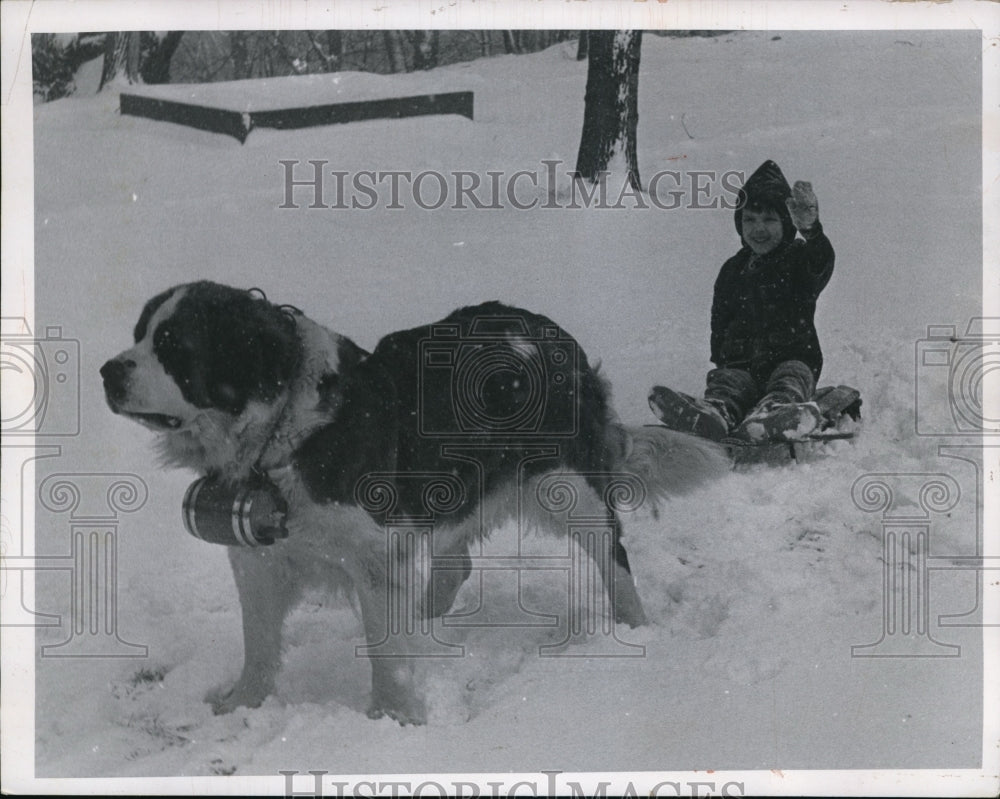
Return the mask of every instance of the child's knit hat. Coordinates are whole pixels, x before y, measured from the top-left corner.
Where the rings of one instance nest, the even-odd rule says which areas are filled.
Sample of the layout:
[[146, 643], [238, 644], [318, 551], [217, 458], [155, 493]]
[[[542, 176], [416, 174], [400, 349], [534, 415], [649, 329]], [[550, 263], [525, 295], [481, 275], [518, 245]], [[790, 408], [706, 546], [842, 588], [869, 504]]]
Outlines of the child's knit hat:
[[772, 160], [767, 160], [748, 178], [738, 195], [738, 206], [735, 212], [735, 226], [742, 240], [742, 211], [744, 207], [759, 207], [771, 209], [777, 213], [782, 222], [784, 241], [795, 240], [796, 230], [785, 201], [792, 196], [791, 188], [777, 164]]

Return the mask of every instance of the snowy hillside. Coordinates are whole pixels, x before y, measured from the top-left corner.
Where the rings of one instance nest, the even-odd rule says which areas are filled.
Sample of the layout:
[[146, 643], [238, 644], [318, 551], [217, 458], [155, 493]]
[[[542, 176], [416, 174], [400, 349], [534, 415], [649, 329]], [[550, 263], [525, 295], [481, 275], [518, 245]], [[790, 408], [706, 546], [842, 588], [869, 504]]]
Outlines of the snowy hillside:
[[[558, 627], [448, 628], [441, 635], [465, 647], [465, 657], [439, 660], [426, 670], [431, 723], [419, 729], [366, 718], [369, 664], [353, 654], [363, 635], [353, 610], [318, 595], [293, 615], [277, 693], [261, 707], [215, 718], [202, 696], [239, 673], [242, 655], [239, 608], [224, 549], [187, 536], [178, 513], [191, 474], [158, 470], [145, 431], [106, 410], [97, 369], [126, 345], [144, 300], [172, 284], [202, 278], [263, 290], [369, 349], [390, 330], [435, 320], [461, 304], [496, 298], [547, 314], [572, 333], [612, 381], [617, 412], [630, 424], [652, 423], [645, 394], [654, 382], [698, 393], [708, 362], [708, 309], [718, 267], [739, 248], [731, 211], [706, 209], [420, 209], [309, 209], [309, 190], [296, 189], [297, 209], [285, 208], [284, 160], [327, 160], [327, 169], [545, 173], [544, 159], [572, 169], [579, 141], [586, 70], [568, 44], [531, 56], [493, 58], [441, 69], [440, 85], [475, 91], [476, 118], [430, 117], [283, 132], [258, 129], [242, 146], [231, 138], [118, 114], [115, 95], [62, 100], [34, 109], [36, 332], [54, 325], [80, 344], [80, 435], [57, 440], [61, 456], [37, 460], [37, 483], [54, 474], [133, 473], [149, 488], [145, 505], [120, 517], [118, 542], [118, 635], [148, 649], [148, 658], [38, 658], [36, 672], [35, 760], [38, 777], [277, 776], [279, 770], [327, 770], [330, 774], [774, 769], [979, 769], [982, 759], [983, 635], [974, 612], [967, 626], [942, 626], [940, 616], [974, 611], [978, 596], [974, 569], [932, 572], [929, 635], [959, 657], [852, 657], [852, 646], [877, 642], [883, 630], [883, 516], [855, 504], [851, 487], [867, 474], [898, 473], [897, 507], [918, 509], [923, 473], [946, 473], [962, 490], [953, 510], [931, 514], [931, 554], [941, 559], [977, 555], [978, 477], [973, 462], [937, 453], [944, 440], [915, 433], [915, 354], [930, 325], [965, 325], [982, 312], [980, 35], [976, 32], [887, 31], [879, 33], [752, 32], [693, 39], [644, 38], [638, 139], [641, 174], [749, 171], [773, 157], [791, 180], [812, 180], [838, 265], [816, 315], [826, 361], [822, 382], [855, 385], [864, 395], [861, 437], [817, 449], [799, 463], [740, 470], [669, 503], [657, 519], [644, 511], [627, 520], [626, 541], [651, 625], [618, 635], [644, 657], [539, 657], [539, 646], [561, 640]], [[38, 629], [38, 645], [58, 644], [69, 637], [69, 573], [58, 571], [36, 577], [36, 611], [60, 615], [61, 626]], [[70, 516], [38, 506], [35, 552], [55, 556], [70, 551]], [[539, 579], [524, 586], [526, 602], [537, 614], [565, 612], [565, 586]], [[947, 419], [947, 369], [922, 369], [923, 412]], [[509, 582], [486, 583], [488, 606], [498, 619], [518, 611]], [[503, 552], [515, 535], [507, 529], [490, 545]], [[458, 598], [461, 607], [475, 607], [471, 583]]]

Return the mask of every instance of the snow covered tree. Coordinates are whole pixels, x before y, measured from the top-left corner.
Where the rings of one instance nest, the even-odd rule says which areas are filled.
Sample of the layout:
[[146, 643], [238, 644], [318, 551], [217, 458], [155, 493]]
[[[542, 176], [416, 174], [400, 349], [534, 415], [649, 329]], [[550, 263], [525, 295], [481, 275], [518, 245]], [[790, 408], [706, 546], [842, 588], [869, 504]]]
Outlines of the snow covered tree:
[[612, 167], [625, 169], [629, 185], [635, 190], [641, 189], [636, 150], [638, 79], [642, 31], [588, 31], [589, 52], [583, 129], [576, 167], [576, 176], [592, 183], [599, 182], [601, 175]]
[[310, 33], [310, 40], [313, 48], [320, 56], [322, 60], [322, 72], [336, 72], [340, 70], [344, 59], [344, 36], [340, 30], [325, 30], [325, 46], [321, 46], [320, 41]]
[[169, 83], [171, 61], [184, 34], [183, 30], [162, 33], [144, 32], [107, 32], [104, 41], [104, 62], [100, 85], [102, 90], [114, 81], [124, 79], [128, 84], [143, 83]]
[[104, 62], [100, 84], [101, 90], [119, 78], [124, 78], [128, 84], [138, 83], [140, 79], [139, 62], [139, 32], [119, 32], [107, 34], [105, 40], [105, 49]]
[[70, 34], [34, 33], [32, 37], [32, 70], [34, 95], [41, 101], [50, 101], [76, 93], [76, 73], [84, 63], [100, 57], [104, 51], [104, 35], [99, 33], [89, 34]]
[[131, 83], [157, 84], [169, 82], [171, 62], [184, 35], [183, 31], [154, 32], [32, 34], [32, 61], [34, 92], [36, 97], [46, 101], [74, 94], [77, 90], [76, 81], [77, 70], [86, 62], [103, 57], [100, 87], [104, 87], [119, 78]]

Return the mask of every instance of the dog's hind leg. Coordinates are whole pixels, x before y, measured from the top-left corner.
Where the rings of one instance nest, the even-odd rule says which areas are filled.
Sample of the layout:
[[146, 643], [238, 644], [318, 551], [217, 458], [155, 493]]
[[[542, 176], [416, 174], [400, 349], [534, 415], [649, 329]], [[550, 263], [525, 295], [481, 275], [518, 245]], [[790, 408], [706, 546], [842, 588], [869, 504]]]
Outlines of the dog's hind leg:
[[537, 517], [534, 521], [558, 534], [571, 536], [595, 564], [600, 574], [602, 587], [608, 599], [614, 620], [635, 627], [646, 624], [646, 617], [634, 584], [627, 554], [621, 540], [621, 522], [616, 509], [611, 504], [617, 497], [623, 476], [615, 473], [593, 473], [553, 472], [532, 483], [524, 496], [524, 508]]
[[646, 623], [646, 617], [635, 586], [627, 553], [622, 541], [622, 522], [616, 509], [612, 505], [614, 498], [613, 481], [621, 475], [587, 475], [587, 482], [594, 492], [590, 499], [594, 504], [593, 515], [597, 518], [604, 517], [606, 525], [601, 535], [592, 537], [587, 547], [588, 554], [598, 566], [605, 589], [610, 599], [615, 621], [637, 627]]
[[640, 600], [636, 590], [626, 550], [620, 539], [621, 531], [621, 523], [615, 512], [610, 510], [609, 531], [600, 537], [601, 544], [593, 549], [588, 548], [588, 553], [595, 561], [600, 572], [605, 589], [610, 599], [615, 621], [634, 627], [640, 626], [646, 623], [646, 617]]
[[229, 554], [241, 605], [244, 643], [244, 666], [240, 677], [229, 690], [219, 689], [210, 693], [206, 698], [216, 714], [227, 713], [240, 706], [258, 707], [273, 690], [281, 659], [281, 636], [284, 619], [297, 597], [294, 578], [283, 568], [284, 562], [269, 551], [230, 547]]

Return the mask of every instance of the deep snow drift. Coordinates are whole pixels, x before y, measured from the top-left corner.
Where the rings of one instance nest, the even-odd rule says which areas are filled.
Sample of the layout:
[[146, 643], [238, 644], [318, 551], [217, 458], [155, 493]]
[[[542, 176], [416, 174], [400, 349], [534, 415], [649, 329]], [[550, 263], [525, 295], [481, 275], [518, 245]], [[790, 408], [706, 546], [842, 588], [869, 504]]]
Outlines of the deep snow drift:
[[[977, 601], [975, 570], [931, 573], [930, 635], [961, 652], [948, 658], [852, 658], [852, 646], [876, 642], [882, 634], [883, 518], [852, 500], [854, 482], [871, 473], [947, 473], [962, 487], [954, 509], [930, 516], [933, 556], [976, 555], [977, 473], [973, 463], [937, 453], [944, 440], [915, 434], [915, 351], [930, 325], [964, 325], [981, 312], [980, 38], [977, 32], [888, 32], [744, 33], [701, 39], [644, 38], [640, 84], [639, 154], [641, 173], [751, 170], [767, 157], [776, 159], [790, 179], [812, 180], [837, 258], [836, 273], [820, 301], [817, 322], [826, 358], [824, 381], [857, 385], [865, 396], [861, 437], [817, 449], [800, 463], [740, 470], [669, 503], [657, 519], [645, 510], [628, 519], [626, 541], [651, 625], [619, 632], [618, 658], [539, 657], [539, 646], [560, 642], [565, 626], [446, 628], [441, 637], [464, 646], [465, 657], [442, 659], [427, 669], [430, 724], [416, 729], [365, 718], [368, 664], [353, 655], [362, 631], [353, 610], [318, 596], [291, 617], [279, 690], [260, 708], [215, 718], [202, 698], [209, 689], [238, 675], [242, 654], [238, 606], [224, 548], [197, 542], [179, 524], [180, 499], [192, 475], [158, 470], [146, 433], [105, 409], [97, 369], [125, 346], [144, 300], [171, 284], [202, 278], [255, 287], [370, 348], [387, 331], [438, 319], [457, 305], [496, 298], [548, 314], [575, 335], [613, 383], [617, 410], [627, 423], [652, 423], [644, 397], [654, 381], [698, 392], [708, 365], [708, 312], [715, 273], [738, 245], [730, 210], [420, 209], [309, 209], [309, 192], [296, 188], [297, 210], [285, 208], [283, 160], [326, 159], [328, 169], [544, 173], [543, 159], [573, 166], [581, 125], [586, 71], [567, 44], [536, 55], [482, 60], [441, 70], [441, 84], [476, 91], [476, 120], [434, 116], [286, 132], [255, 131], [243, 146], [224, 136], [118, 115], [114, 95], [58, 101], [35, 110], [36, 331], [55, 324], [80, 344], [81, 431], [54, 457], [37, 461], [38, 483], [55, 473], [135, 474], [149, 487], [146, 503], [119, 520], [117, 619], [122, 640], [149, 648], [147, 659], [39, 658], [36, 676], [36, 764], [38, 776], [272, 775], [292, 769], [341, 773], [850, 768], [974, 768], [982, 761], [982, 630], [940, 625], [941, 615], [971, 612]], [[70, 575], [59, 571], [37, 576], [36, 610], [60, 616], [62, 625], [38, 630], [40, 646], [69, 637]], [[566, 589], [559, 574], [526, 578], [520, 602], [534, 613], [565, 617]], [[36, 552], [57, 556], [70, 551], [70, 516], [38, 506]], [[519, 612], [512, 574], [484, 582], [488, 613], [501, 620]], [[947, 369], [923, 368], [924, 412], [947, 417]], [[922, 477], [904, 478], [894, 498], [899, 508], [917, 508]], [[501, 553], [517, 543], [509, 529], [488, 545]], [[539, 540], [530, 545], [557, 554], [564, 542]], [[472, 584], [459, 597], [460, 608], [476, 607]]]

